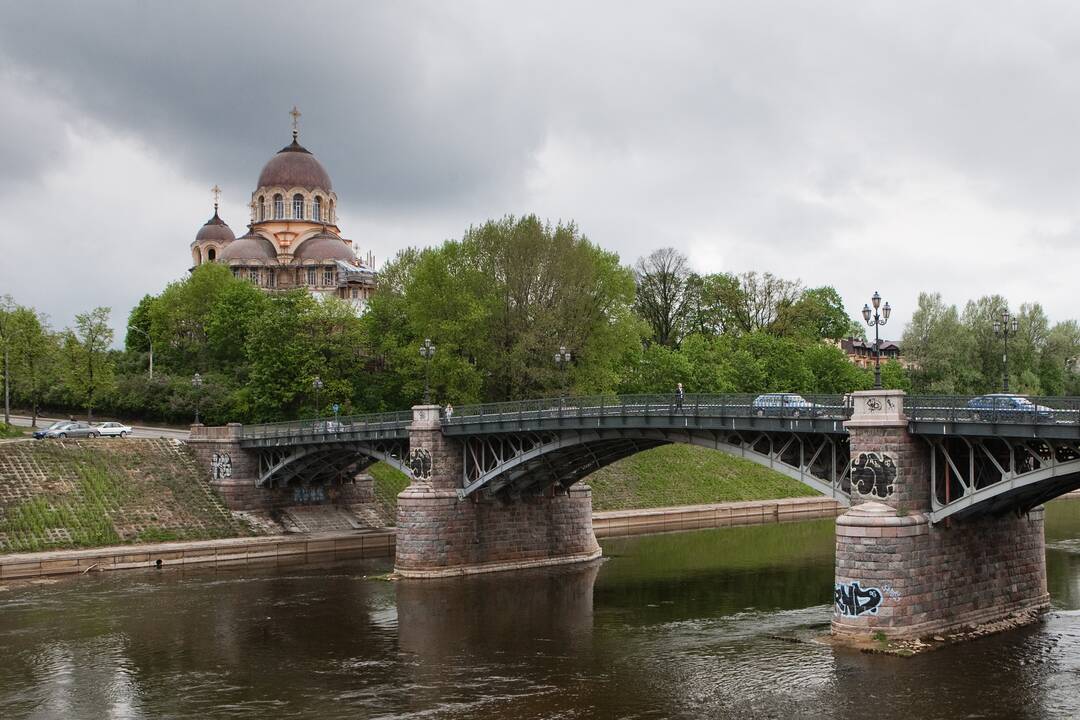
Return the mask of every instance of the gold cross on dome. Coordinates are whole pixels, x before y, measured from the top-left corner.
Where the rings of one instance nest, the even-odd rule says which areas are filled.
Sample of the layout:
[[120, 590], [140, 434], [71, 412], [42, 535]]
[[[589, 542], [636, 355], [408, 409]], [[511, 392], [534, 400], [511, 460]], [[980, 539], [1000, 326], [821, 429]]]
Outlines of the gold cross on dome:
[[214, 199], [215, 210], [218, 206], [221, 190], [216, 183], [211, 189], [212, 194]]
[[299, 119], [302, 114], [295, 105], [289, 113], [292, 117], [292, 127], [294, 135], [298, 133], [298, 129]]

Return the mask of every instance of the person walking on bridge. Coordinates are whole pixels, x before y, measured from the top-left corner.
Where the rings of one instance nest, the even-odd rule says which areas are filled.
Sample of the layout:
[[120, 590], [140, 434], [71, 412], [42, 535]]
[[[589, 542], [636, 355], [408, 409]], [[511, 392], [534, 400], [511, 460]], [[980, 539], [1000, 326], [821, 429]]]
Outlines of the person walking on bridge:
[[676, 406], [676, 410], [681, 413], [683, 408], [683, 404], [685, 396], [685, 392], [683, 386], [680, 381], [677, 385], [675, 394]]

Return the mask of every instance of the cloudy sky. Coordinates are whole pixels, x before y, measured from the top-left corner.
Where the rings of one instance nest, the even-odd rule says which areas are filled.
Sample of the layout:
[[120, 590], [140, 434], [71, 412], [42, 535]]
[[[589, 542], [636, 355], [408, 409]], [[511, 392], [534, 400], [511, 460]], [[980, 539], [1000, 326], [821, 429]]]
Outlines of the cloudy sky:
[[1054, 320], [1076, 317], [1074, 279], [1080, 254], [1080, 5], [1070, 2], [588, 2], [182, 2], [3, 2], [0, 29], [0, 291], [47, 312], [58, 327], [96, 304], [112, 306], [117, 329], [137, 299], [186, 274], [191, 238], [210, 213], [210, 186], [223, 187], [222, 214], [239, 236], [247, 219], [246, 205], [262, 164], [289, 140], [291, 106], [302, 108], [301, 138], [333, 176], [343, 232], [383, 261], [405, 246], [437, 244], [488, 218], [533, 212], [552, 220], [573, 219], [593, 241], [618, 252], [626, 264], [662, 245], [680, 248], [700, 271], [765, 271], [839, 289], [854, 316], [876, 288], [896, 307], [890, 335], [899, 335], [921, 290], [938, 290], [951, 302], [1000, 291], [1014, 303], [1041, 300]]

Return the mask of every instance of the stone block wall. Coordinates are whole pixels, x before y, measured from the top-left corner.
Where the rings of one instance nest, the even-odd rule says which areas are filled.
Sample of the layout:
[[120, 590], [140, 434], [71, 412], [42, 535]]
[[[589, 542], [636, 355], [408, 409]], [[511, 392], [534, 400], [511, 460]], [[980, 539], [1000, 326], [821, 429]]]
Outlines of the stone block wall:
[[833, 632], [839, 635], [866, 635], [879, 631], [890, 637], [922, 637], [1002, 618], [1016, 612], [1045, 610], [1049, 605], [1046, 580], [1042, 507], [1024, 516], [985, 517], [931, 525], [926, 514], [898, 515], [891, 507], [878, 503], [866, 503], [851, 509], [836, 521], [836, 577]]
[[[867, 636], [878, 631], [891, 638], [921, 637], [1005, 618], [1014, 613], [1045, 610], [1049, 605], [1046, 580], [1042, 507], [1020, 517], [1013, 515], [954, 518], [939, 524], [930, 524], [931, 503], [928, 447], [924, 441], [909, 434], [900, 391], [877, 391], [853, 393], [854, 415], [846, 425], [850, 433], [852, 492], [852, 507], [837, 519], [833, 633], [842, 636]], [[874, 492], [859, 493], [859, 475], [867, 479], [863, 488], [874, 485]], [[877, 480], [890, 474], [888, 483]]]
[[601, 552], [592, 529], [591, 489], [580, 484], [563, 491], [505, 501], [487, 498], [459, 500], [455, 490], [437, 490], [415, 482], [399, 495], [395, 572], [405, 577], [437, 577], [585, 561], [599, 557]]
[[888, 485], [892, 490], [884, 495], [871, 493], [860, 493], [856, 477], [852, 475], [852, 486], [851, 499], [852, 505], [870, 501], [881, 502], [903, 512], [922, 512], [930, 508], [929, 449], [926, 442], [909, 434], [906, 423], [900, 426], [874, 426], [852, 427], [849, 423], [850, 437], [850, 453], [853, 464], [858, 463], [860, 454], [875, 454], [880, 458], [887, 458], [895, 470], [895, 477]]

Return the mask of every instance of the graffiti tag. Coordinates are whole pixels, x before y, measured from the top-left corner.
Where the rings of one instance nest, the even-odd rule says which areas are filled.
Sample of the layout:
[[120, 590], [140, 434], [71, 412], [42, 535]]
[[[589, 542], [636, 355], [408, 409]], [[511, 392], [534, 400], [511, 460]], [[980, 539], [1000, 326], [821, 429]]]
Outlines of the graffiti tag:
[[228, 479], [232, 477], [232, 469], [231, 456], [226, 452], [216, 452], [212, 454], [211, 463], [211, 479], [216, 480]]
[[852, 490], [862, 496], [871, 496], [883, 499], [890, 497], [894, 492], [897, 473], [896, 465], [892, 456], [886, 453], [867, 452], [861, 453], [851, 461], [850, 470], [850, 480]]
[[876, 398], [870, 397], [872, 398], [867, 398], [866, 403], [867, 410], [870, 412], [874, 412], [882, 410], [882, 405], [880, 401]]
[[857, 580], [847, 584], [837, 583], [834, 588], [835, 613], [845, 617], [858, 617], [867, 613], [876, 615], [884, 597], [882, 591], [877, 588], [862, 588]]
[[881, 590], [884, 596], [889, 598], [893, 600], [899, 600], [901, 596], [901, 593], [893, 588], [888, 584], [884, 584], [881, 586]]
[[294, 502], [301, 505], [322, 503], [326, 501], [326, 495], [325, 488], [319, 484], [315, 486], [298, 486], [294, 488], [293, 497]]
[[408, 464], [414, 477], [420, 479], [425, 479], [430, 478], [432, 470], [432, 461], [430, 453], [426, 448], [414, 448], [410, 454]]

